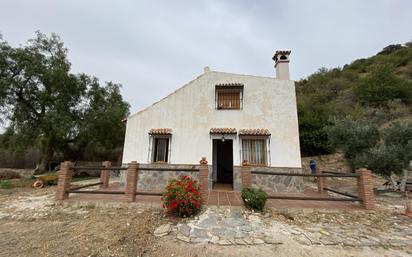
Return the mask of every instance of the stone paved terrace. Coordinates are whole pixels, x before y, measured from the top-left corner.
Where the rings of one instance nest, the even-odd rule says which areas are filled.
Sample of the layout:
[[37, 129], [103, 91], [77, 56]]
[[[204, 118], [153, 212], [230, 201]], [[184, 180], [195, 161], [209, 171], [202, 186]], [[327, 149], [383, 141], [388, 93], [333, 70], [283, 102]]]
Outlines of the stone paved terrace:
[[[328, 209], [345, 210], [360, 210], [362, 209], [357, 202], [354, 203], [350, 202], [324, 201], [302, 200], [267, 199], [266, 207], [283, 209], [294, 208]], [[220, 190], [214, 190], [209, 193], [206, 203], [209, 206], [244, 206], [239, 192]], [[90, 202], [96, 201], [97, 202], [125, 202], [124, 195], [114, 194], [83, 194], [71, 193], [66, 201], [71, 202], [85, 201]], [[149, 195], [136, 195], [136, 203], [141, 203], [153, 206], [154, 207], [161, 207], [160, 195], [153, 196]], [[306, 188], [304, 192], [301, 196], [321, 196], [312, 188]], [[119, 191], [119, 186], [117, 183], [113, 183], [106, 191], [108, 190]], [[91, 187], [82, 190], [95, 190], [99, 187]], [[139, 190], [139, 191], [160, 193], [160, 191]]]

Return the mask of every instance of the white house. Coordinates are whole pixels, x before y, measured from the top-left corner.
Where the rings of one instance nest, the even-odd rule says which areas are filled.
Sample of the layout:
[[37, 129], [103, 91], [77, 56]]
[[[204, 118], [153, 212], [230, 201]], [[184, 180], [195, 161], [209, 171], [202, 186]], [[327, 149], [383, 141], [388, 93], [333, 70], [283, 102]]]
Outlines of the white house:
[[[134, 161], [144, 165], [166, 165], [171, 166], [198, 165], [201, 157], [206, 157], [209, 163], [209, 189], [222, 182], [231, 185], [234, 190], [240, 190], [240, 168], [243, 160], [247, 160], [253, 169], [300, 172], [301, 168], [297, 111], [294, 81], [289, 79], [289, 59], [290, 51], [277, 51], [273, 57], [275, 62], [276, 78], [237, 74], [213, 71], [206, 67], [204, 73], [161, 100], [127, 118], [127, 123], [123, 156], [123, 163]], [[301, 189], [300, 179], [281, 176], [275, 176], [271, 179], [254, 176], [253, 180], [256, 185], [272, 191], [292, 191]], [[139, 174], [139, 185], [146, 188], [150, 185], [154, 188], [162, 188], [169, 177], [176, 175], [159, 171], [156, 175], [147, 173], [144, 180]]]

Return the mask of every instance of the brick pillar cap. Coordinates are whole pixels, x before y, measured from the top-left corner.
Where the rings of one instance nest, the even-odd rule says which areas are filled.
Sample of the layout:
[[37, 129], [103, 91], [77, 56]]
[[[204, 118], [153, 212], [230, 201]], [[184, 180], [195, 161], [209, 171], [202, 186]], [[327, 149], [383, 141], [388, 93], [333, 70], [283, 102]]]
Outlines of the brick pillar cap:
[[207, 164], [208, 163], [206, 159], [206, 157], [202, 157], [200, 161], [198, 162], [201, 164]]
[[111, 161], [103, 161], [102, 164], [104, 166], [111, 166]]

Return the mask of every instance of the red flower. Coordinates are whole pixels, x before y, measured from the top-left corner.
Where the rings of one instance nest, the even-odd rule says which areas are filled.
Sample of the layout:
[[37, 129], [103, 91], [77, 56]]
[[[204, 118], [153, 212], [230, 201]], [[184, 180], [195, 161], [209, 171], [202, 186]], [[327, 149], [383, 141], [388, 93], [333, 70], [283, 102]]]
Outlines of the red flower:
[[181, 216], [189, 216], [195, 213], [200, 209], [201, 205], [201, 200], [199, 191], [200, 187], [197, 181], [188, 176], [184, 175], [177, 179], [171, 179], [166, 187], [162, 197], [160, 198], [163, 202], [163, 206], [168, 206], [168, 211], [176, 213]]

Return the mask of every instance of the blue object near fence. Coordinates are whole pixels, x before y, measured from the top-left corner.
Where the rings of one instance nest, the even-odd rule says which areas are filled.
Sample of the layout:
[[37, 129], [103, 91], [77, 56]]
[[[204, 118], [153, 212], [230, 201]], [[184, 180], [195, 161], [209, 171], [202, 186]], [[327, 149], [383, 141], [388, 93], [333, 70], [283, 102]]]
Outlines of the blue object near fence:
[[317, 164], [315, 160], [310, 160], [309, 164], [311, 171], [312, 174], [315, 174], [317, 170]]

